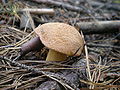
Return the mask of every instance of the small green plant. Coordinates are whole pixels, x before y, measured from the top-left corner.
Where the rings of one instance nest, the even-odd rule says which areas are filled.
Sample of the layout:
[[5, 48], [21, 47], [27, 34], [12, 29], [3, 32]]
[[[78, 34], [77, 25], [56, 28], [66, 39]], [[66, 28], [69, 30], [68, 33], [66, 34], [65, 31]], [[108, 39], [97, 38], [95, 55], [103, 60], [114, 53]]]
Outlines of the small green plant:
[[18, 18], [19, 18], [18, 13], [17, 15], [18, 6], [17, 5], [10, 2], [4, 5], [0, 4], [0, 14], [2, 15], [4, 15], [7, 16], [5, 15], [10, 16], [14, 16]]
[[120, 0], [115, 0], [112, 2], [120, 4]]

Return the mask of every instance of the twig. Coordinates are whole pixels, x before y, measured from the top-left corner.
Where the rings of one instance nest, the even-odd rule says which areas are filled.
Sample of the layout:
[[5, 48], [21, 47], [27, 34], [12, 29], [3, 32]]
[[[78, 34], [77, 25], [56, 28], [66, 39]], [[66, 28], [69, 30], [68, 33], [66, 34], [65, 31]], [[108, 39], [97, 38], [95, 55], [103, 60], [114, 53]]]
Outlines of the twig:
[[8, 26], [10, 27], [7, 26], [6, 28], [13, 30], [16, 32], [20, 33], [24, 35], [27, 35], [29, 33], [25, 32], [24, 32], [19, 29], [12, 27]]
[[[103, 83], [96, 83], [88, 81], [80, 80], [80, 81], [89, 85], [95, 85], [101, 87], [99, 88], [94, 88], [94, 90], [101, 90], [106, 88], [110, 89], [111, 88], [120, 88], [120, 85], [107, 85]], [[84, 90], [86, 90], [85, 88]]]
[[118, 20], [114, 21], [104, 21], [90, 22], [82, 22], [76, 23], [76, 26], [80, 28], [80, 31], [81, 29], [83, 33], [86, 34], [92, 34], [95, 33], [93, 34], [97, 33], [99, 34], [100, 33], [106, 33], [110, 32], [108, 33], [113, 32], [119, 31], [120, 27], [120, 21]]
[[112, 1], [108, 1], [108, 2], [97, 7], [95, 10], [96, 11], [106, 6], [107, 6], [112, 3]]
[[91, 81], [92, 81], [90, 70], [89, 64], [88, 53], [87, 46], [85, 44], [85, 51], [86, 57], [87, 69], [90, 82]]
[[27, 11], [34, 14], [46, 14], [53, 15], [55, 13], [54, 9], [43, 8], [41, 9], [35, 8], [37, 9], [33, 8], [35, 9], [31, 8], [26, 8], [18, 10], [18, 12], [26, 12]]
[[5, 4], [8, 2], [5, 0], [1, 0], [2, 3]]
[[104, 3], [96, 1], [90, 0], [90, 4], [94, 7], [96, 7], [103, 6], [103, 4], [105, 8], [115, 10], [120, 11], [120, 5], [118, 4], [108, 3], [110, 4], [104, 5]]
[[[86, 70], [88, 73], [89, 81], [93, 82], [92, 81], [91, 72], [90, 71], [90, 67], [88, 55], [87, 45], [85, 43], [86, 43], [84, 39], [84, 42], [85, 46], [84, 45], [85, 50], [86, 58], [87, 70]], [[84, 37], [82, 32], [81, 32], [83, 40], [84, 38]]]
[[14, 46], [19, 46], [23, 44], [24, 42], [29, 41], [25, 39], [29, 39], [31, 38], [28, 38], [34, 34], [34, 31], [32, 31], [32, 32], [22, 39], [14, 44]]
[[26, 11], [26, 13], [29, 18], [31, 26], [33, 30], [35, 29], [35, 25], [32, 17], [31, 16], [30, 12], [28, 11]]
[[53, 5], [60, 7], [61, 6], [70, 10], [80, 12], [84, 12], [86, 11], [82, 8], [75, 6], [73, 6], [69, 4], [56, 1], [50, 0], [30, 0], [38, 3], [41, 3]]
[[115, 46], [104, 44], [99, 44], [87, 43], [87, 46], [92, 47], [96, 47], [109, 48], [113, 48], [120, 49], [120, 47], [119, 46]]

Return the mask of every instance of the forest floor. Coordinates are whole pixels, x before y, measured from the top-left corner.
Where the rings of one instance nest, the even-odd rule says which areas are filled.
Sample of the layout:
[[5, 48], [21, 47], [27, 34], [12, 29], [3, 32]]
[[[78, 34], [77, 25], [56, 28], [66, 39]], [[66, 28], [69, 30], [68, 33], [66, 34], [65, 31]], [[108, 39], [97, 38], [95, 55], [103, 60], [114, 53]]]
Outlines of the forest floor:
[[[120, 0], [61, 0], [7, 0], [0, 0], [0, 90], [59, 90], [85, 90], [90, 89], [101, 90], [106, 89], [112, 90], [112, 89], [116, 90], [120, 89], [120, 30]], [[48, 48], [44, 47], [40, 50], [29, 50], [25, 52], [22, 51], [22, 45], [35, 37], [34, 29], [39, 25], [50, 22], [59, 22], [66, 23], [75, 27], [83, 35], [85, 43], [83, 53], [79, 56], [70, 56], [66, 61], [58, 62], [51, 62], [45, 61], [48, 52]]]

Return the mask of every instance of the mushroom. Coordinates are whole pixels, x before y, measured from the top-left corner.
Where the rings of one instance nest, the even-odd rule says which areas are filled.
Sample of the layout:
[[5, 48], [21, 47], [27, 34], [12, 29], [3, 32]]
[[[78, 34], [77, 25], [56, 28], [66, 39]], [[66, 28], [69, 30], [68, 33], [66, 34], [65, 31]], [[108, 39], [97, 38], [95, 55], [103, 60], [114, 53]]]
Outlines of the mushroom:
[[35, 29], [35, 33], [39, 36], [42, 43], [48, 48], [49, 48], [49, 51], [47, 56], [46, 61], [62, 61], [66, 60], [67, 56], [74, 56], [72, 55], [79, 56], [81, 54], [84, 44], [84, 42], [80, 34], [74, 27], [64, 23], [54, 22], [52, 23], [46, 23], [42, 25], [40, 25], [36, 28]]

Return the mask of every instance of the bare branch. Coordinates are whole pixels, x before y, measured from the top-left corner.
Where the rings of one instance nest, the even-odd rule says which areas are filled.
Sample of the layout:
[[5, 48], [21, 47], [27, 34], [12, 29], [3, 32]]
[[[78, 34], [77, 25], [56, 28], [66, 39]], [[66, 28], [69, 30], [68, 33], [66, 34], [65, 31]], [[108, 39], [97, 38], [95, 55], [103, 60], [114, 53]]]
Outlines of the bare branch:
[[107, 33], [119, 31], [120, 27], [120, 21], [118, 20], [114, 21], [104, 21], [90, 22], [81, 22], [76, 24], [76, 26], [80, 28], [80, 31], [81, 29], [83, 33], [86, 34], [91, 34], [95, 33], [93, 34], [98, 33], [96, 34], [103, 33]]
[[31, 8], [26, 8], [18, 10], [20, 12], [29, 12], [35, 14], [46, 14], [53, 15], [55, 13], [54, 9], [42, 8], [43, 9], [35, 8], [37, 9], [33, 8], [35, 9]]
[[74, 11], [80, 12], [84, 12], [83, 8], [75, 6], [73, 6], [69, 4], [56, 1], [50, 0], [31, 0], [38, 3], [41, 3], [48, 4], [60, 7], [61, 6], [67, 9]]

